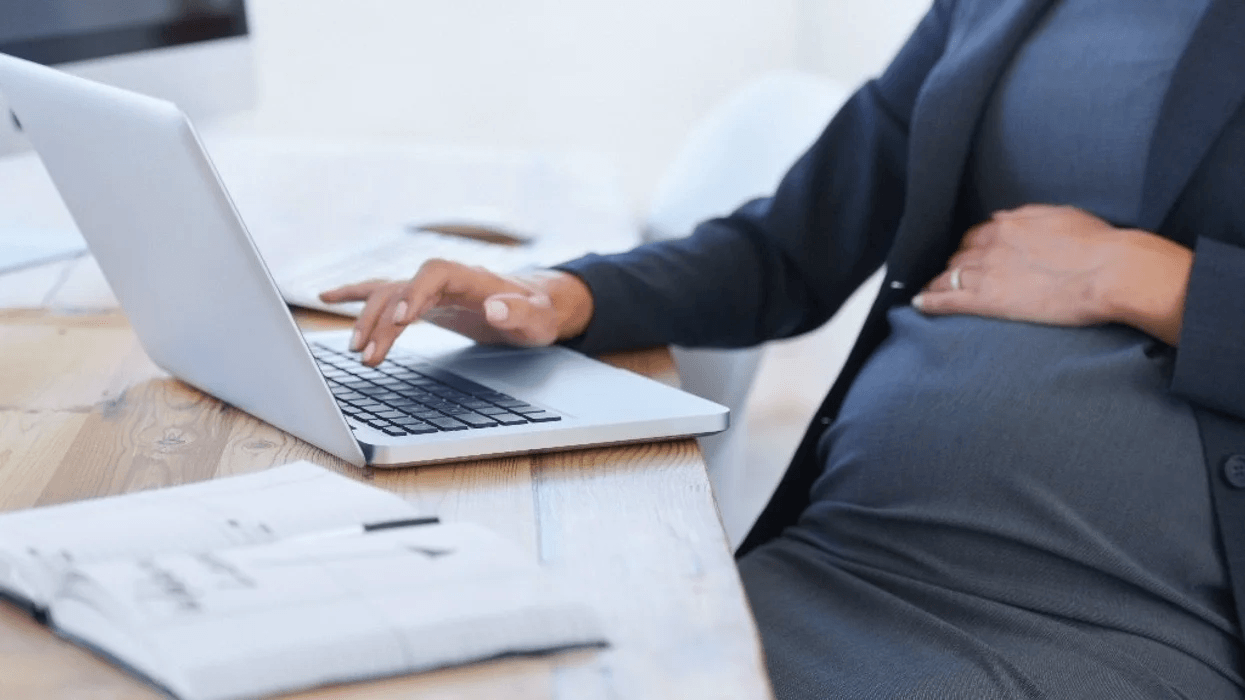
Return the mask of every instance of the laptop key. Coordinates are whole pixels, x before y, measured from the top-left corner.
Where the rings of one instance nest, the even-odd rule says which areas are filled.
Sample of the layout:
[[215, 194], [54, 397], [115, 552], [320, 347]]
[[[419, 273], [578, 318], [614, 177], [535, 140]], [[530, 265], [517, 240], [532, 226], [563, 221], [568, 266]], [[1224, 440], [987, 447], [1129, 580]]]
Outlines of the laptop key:
[[501, 392], [491, 391], [476, 394], [477, 397], [488, 401], [495, 402], [498, 400], [516, 400], [511, 396]]
[[362, 416], [358, 418], [371, 427], [382, 431], [384, 428], [392, 425], [392, 423], [388, 420], [369, 415], [367, 416]]
[[431, 392], [449, 401], [460, 402], [470, 400], [473, 398], [472, 396], [452, 389], [442, 389]]
[[446, 416], [428, 419], [428, 423], [446, 431], [451, 431], [464, 430], [468, 428], [467, 424]]
[[437, 397], [419, 392], [403, 392], [403, 396], [402, 401], [424, 404], [434, 401], [439, 400]]
[[504, 426], [521, 425], [527, 424], [529, 421], [522, 416], [511, 413], [503, 413], [488, 416], [499, 424]]
[[551, 422], [561, 420], [561, 416], [548, 411], [538, 410], [539, 411], [525, 412], [521, 412], [522, 416], [531, 422]]
[[418, 435], [419, 434], [427, 434], [439, 432], [437, 428], [424, 422], [407, 419], [397, 421], [397, 424], [404, 429], [410, 434]]
[[454, 418], [463, 422], [474, 428], [490, 427], [498, 425], [498, 421], [482, 415], [473, 413], [465, 413], [461, 414], [455, 414]]

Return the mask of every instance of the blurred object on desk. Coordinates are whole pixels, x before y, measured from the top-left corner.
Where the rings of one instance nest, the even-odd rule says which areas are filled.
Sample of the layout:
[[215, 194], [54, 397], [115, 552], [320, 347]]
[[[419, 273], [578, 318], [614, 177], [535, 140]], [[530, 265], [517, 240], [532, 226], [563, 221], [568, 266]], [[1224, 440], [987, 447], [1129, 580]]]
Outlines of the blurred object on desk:
[[205, 143], [260, 250], [278, 278], [286, 265], [300, 267], [307, 259], [345, 244], [374, 241], [378, 234], [403, 232], [425, 224], [473, 222], [519, 232], [537, 245], [625, 250], [639, 242], [638, 229], [618, 186], [614, 168], [600, 158], [588, 155], [482, 151], [468, 148], [399, 143], [306, 141], [234, 135], [208, 136]]
[[465, 237], [418, 230], [410, 233], [378, 236], [334, 249], [306, 259], [301, 266], [288, 268], [276, 278], [283, 298], [290, 304], [349, 316], [358, 316], [363, 310], [363, 302], [329, 304], [319, 300], [318, 293], [341, 286], [374, 279], [409, 279], [428, 259], [441, 258], [483, 267], [503, 273], [529, 268], [547, 267], [581, 255], [588, 251], [586, 246], [557, 245], [542, 241], [528, 245], [499, 244]]
[[533, 241], [533, 236], [515, 230], [505, 223], [491, 223], [501, 218], [492, 212], [487, 211], [483, 213], [475, 212], [460, 213], [458, 219], [409, 224], [408, 232], [429, 232], [502, 245], [517, 246], [530, 245]]
[[[297, 140], [208, 131], [204, 140], [224, 182], [275, 279], [307, 269], [309, 261], [373, 246], [385, 238], [403, 236], [414, 226], [471, 222], [514, 231], [533, 242], [513, 249], [526, 257], [512, 265], [519, 268], [539, 260], [554, 262], [589, 251], [611, 252], [631, 248], [640, 238], [612, 166], [602, 158], [582, 154], [500, 153], [460, 147], [375, 142], [361, 143]], [[60, 312], [113, 308], [117, 303], [93, 259], [85, 258], [0, 276], [0, 307], [45, 308]], [[37, 157], [25, 154], [0, 160], [0, 228], [77, 229]], [[469, 248], [476, 256], [467, 262], [511, 267], [482, 254], [485, 249]], [[466, 239], [437, 246], [425, 256], [442, 255], [448, 245], [487, 245]]]

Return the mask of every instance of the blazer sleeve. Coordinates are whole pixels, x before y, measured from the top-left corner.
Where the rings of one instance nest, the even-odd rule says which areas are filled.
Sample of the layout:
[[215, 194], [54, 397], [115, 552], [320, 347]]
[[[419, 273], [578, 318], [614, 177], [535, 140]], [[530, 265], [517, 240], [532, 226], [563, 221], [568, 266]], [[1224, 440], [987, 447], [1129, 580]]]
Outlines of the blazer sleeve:
[[866, 84], [852, 96], [813, 145], [788, 172], [772, 197], [751, 201], [727, 217], [706, 221], [687, 238], [648, 244], [620, 255], [584, 257], [556, 267], [582, 278], [594, 295], [594, 315], [585, 333], [568, 344], [589, 353], [673, 343], [686, 346], [740, 347], [810, 331], [828, 320], [854, 290], [883, 263], [902, 213], [906, 182], [909, 121], [922, 83], [945, 49], [955, 0], [937, 0], [882, 77]]
[[1245, 247], [1202, 236], [1197, 243], [1187, 292], [1183, 323], [1172, 382], [1173, 392], [1195, 403], [1245, 420]]

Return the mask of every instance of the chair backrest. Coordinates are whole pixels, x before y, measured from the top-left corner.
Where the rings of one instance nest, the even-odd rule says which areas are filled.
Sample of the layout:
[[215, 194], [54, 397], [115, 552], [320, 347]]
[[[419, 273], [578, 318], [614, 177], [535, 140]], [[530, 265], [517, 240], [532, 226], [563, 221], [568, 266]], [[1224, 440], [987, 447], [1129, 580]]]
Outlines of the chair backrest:
[[[773, 73], [741, 90], [716, 108], [695, 127], [660, 181], [644, 224], [644, 236], [650, 240], [686, 237], [700, 221], [729, 213], [745, 201], [772, 193], [795, 160], [811, 145], [847, 97], [847, 90], [829, 79], [804, 73]], [[717, 503], [732, 545], [737, 545], [747, 533], [756, 514], [757, 497], [741, 493], [746, 460], [746, 435], [743, 429], [746, 403], [761, 357], [761, 348], [726, 350], [675, 348], [673, 354], [685, 390], [730, 407], [734, 429], [701, 440]]]
[[699, 221], [727, 213], [751, 198], [771, 194], [794, 161], [810, 146], [848, 96], [846, 88], [828, 78], [799, 72], [782, 72], [768, 75], [744, 88], [716, 107], [696, 125], [667, 169], [654, 194], [645, 223], [645, 236], [653, 240], [686, 236]]

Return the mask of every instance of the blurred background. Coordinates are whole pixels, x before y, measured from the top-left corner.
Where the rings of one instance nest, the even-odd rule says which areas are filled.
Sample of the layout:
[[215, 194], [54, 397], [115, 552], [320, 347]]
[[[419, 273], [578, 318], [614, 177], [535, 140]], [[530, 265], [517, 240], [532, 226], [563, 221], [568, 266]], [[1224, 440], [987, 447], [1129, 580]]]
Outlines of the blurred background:
[[734, 91], [771, 71], [798, 69], [823, 74], [853, 87], [882, 69], [926, 9], [929, 0], [633, 0], [620, 3], [597, 0], [249, 0], [259, 92], [255, 127], [298, 133], [462, 142], [493, 147], [582, 150], [606, 155], [616, 163], [625, 192], [637, 211], [643, 211], [662, 171], [697, 119]]
[[[495, 264], [470, 253], [475, 263], [511, 267], [565, 260], [588, 250], [621, 250], [647, 237], [685, 236], [700, 219], [727, 212], [745, 199], [767, 193], [850, 91], [882, 70], [929, 5], [929, 0], [453, 0], [0, 0], [0, 50], [179, 103], [204, 131], [209, 150], [258, 245], [278, 279], [306, 253], [335, 241], [354, 251], [368, 232], [399, 231], [449, 212], [535, 234], [535, 243]], [[703, 443], [728, 533], [737, 542], [768, 498], [816, 405], [839, 370], [876, 288], [876, 277], [833, 323], [801, 338], [767, 345], [766, 351], [676, 355], [686, 388], [733, 407], [735, 428]], [[0, 118], [0, 270], [26, 270], [10, 286], [30, 287], [33, 307], [56, 301], [68, 310], [108, 308], [116, 303], [15, 121]], [[44, 264], [78, 255], [83, 259], [57, 272]], [[23, 280], [51, 274], [52, 292]], [[291, 283], [280, 282], [287, 300], [299, 301]]]
[[[653, 206], [681, 208], [680, 202], [660, 202], [663, 175], [707, 114], [742, 89], [777, 71], [799, 71], [829, 78], [848, 91], [881, 71], [928, 7], [928, 0], [665, 0], [457, 0], [453, 2], [370, 0], [250, 0], [259, 96], [253, 127], [302, 135], [445, 141], [489, 148], [587, 152], [613, 164], [624, 199], [637, 222], [654, 215]], [[813, 412], [841, 366], [877, 286], [865, 289], [833, 325], [797, 340], [771, 344], [761, 357], [709, 361], [704, 372], [737, 374], [746, 378], [709, 386], [709, 397], [720, 401], [738, 388], [748, 392], [746, 412], [735, 407], [737, 437], [715, 447], [709, 445], [715, 487], [729, 534], [737, 542], [769, 496]], [[708, 213], [724, 213], [712, 195], [698, 205]], [[665, 235], [687, 233], [677, 225]]]

